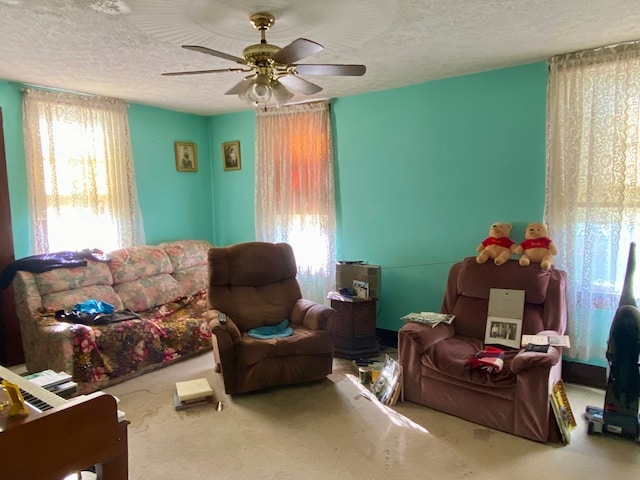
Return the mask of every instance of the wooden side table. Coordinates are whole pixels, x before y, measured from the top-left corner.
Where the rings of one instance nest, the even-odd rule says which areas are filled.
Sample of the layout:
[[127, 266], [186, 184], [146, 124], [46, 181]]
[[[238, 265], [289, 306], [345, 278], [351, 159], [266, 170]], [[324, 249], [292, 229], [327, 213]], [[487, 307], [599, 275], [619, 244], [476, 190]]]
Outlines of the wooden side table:
[[377, 356], [380, 351], [376, 335], [376, 299], [363, 300], [353, 299], [353, 301], [331, 300], [331, 305], [338, 313], [338, 319], [336, 325], [336, 333], [334, 354], [338, 357], [350, 359]]

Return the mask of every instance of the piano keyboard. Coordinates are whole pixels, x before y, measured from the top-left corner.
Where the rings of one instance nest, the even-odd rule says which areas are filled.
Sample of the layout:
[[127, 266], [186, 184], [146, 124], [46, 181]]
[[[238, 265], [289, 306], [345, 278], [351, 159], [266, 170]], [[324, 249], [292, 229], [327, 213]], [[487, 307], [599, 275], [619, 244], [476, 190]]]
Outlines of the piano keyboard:
[[0, 365], [0, 380], [6, 380], [18, 386], [26, 403], [33, 408], [40, 412], [48, 410], [65, 404], [67, 400], [35, 384], [6, 368]]

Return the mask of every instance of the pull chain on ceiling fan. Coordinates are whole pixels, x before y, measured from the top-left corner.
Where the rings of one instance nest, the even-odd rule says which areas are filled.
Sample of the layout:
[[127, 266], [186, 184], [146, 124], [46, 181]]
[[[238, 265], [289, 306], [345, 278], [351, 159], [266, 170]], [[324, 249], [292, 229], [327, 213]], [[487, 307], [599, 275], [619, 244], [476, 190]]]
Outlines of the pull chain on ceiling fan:
[[197, 45], [183, 45], [184, 48], [232, 61], [243, 66], [242, 68], [231, 68], [163, 73], [164, 76], [174, 76], [229, 72], [251, 73], [224, 94], [229, 95], [237, 95], [244, 101], [251, 104], [265, 107], [273, 99], [277, 106], [283, 105], [294, 97], [294, 92], [306, 95], [312, 95], [321, 92], [323, 88], [300, 77], [299, 74], [308, 75], [324, 75], [363, 76], [367, 68], [363, 65], [323, 64], [296, 64], [300, 60], [323, 50], [324, 46], [304, 38], [298, 38], [283, 48], [267, 43], [266, 32], [274, 25], [275, 17], [268, 12], [258, 12], [249, 17], [250, 23], [260, 32], [261, 38], [260, 43], [247, 46], [240, 57]]

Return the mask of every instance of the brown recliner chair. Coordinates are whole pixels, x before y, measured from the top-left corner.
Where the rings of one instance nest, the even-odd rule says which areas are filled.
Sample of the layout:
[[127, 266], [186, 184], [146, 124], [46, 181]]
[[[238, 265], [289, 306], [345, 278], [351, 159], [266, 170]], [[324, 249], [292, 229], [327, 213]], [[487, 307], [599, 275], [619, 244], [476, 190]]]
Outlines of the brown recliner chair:
[[[337, 312], [330, 307], [302, 298], [301, 289], [296, 279], [297, 267], [293, 251], [290, 245], [283, 243], [250, 242], [224, 247], [211, 248], [208, 255], [209, 275], [208, 300], [212, 309], [210, 325], [216, 368], [223, 376], [226, 394], [244, 393], [270, 387], [319, 380], [331, 373]], [[265, 326], [275, 326], [288, 319], [293, 335], [281, 338], [257, 339], [247, 335], [249, 330]], [[218, 312], [225, 313], [227, 322], [221, 323]]]
[[542, 270], [537, 263], [523, 268], [515, 259], [499, 266], [489, 262], [479, 265], [473, 256], [453, 265], [450, 271], [441, 312], [455, 314], [452, 325], [440, 324], [434, 328], [416, 323], [407, 323], [399, 330], [399, 361], [403, 368], [405, 399], [451, 414], [476, 423], [540, 442], [559, 439], [549, 399], [550, 388], [561, 376], [561, 349], [550, 347], [547, 353], [527, 352], [522, 349], [505, 349], [504, 367], [500, 373], [489, 374], [465, 365], [468, 359], [484, 348], [485, 328], [487, 319], [490, 288], [525, 290], [525, 301], [522, 334], [564, 334], [567, 326], [565, 283], [567, 273], [558, 269]]

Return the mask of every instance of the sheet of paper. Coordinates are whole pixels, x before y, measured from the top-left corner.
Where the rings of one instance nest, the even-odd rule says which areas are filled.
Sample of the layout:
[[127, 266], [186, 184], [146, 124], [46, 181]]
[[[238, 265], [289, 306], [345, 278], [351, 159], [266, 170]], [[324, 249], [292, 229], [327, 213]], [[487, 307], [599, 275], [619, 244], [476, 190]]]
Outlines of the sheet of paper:
[[492, 288], [489, 295], [488, 316], [495, 317], [499, 317], [511, 319], [522, 319], [523, 317], [525, 294], [524, 290], [498, 289]]

